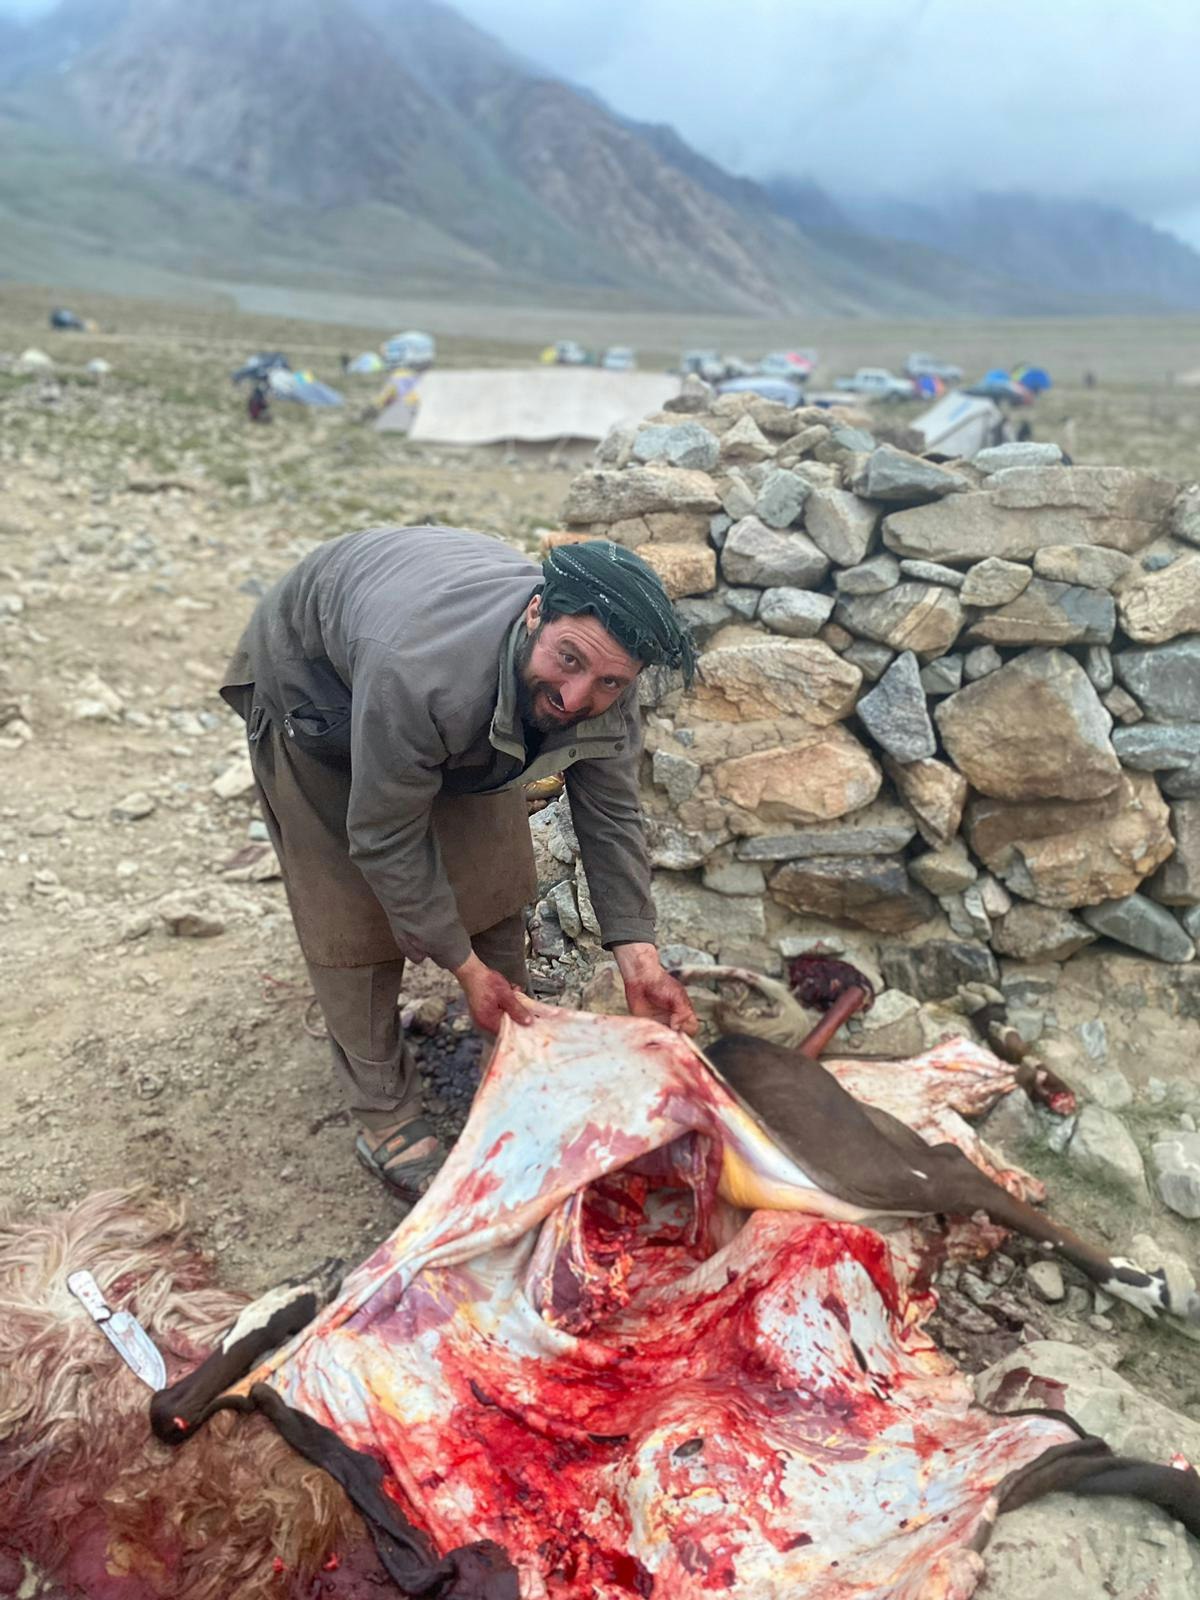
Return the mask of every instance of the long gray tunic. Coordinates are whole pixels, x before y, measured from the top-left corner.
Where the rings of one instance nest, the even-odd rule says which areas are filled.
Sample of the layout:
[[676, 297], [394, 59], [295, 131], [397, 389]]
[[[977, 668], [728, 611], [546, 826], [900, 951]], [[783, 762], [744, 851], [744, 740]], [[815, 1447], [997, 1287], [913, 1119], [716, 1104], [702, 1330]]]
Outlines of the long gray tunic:
[[454, 969], [469, 957], [470, 946], [431, 826], [431, 809], [439, 794], [494, 794], [551, 772], [565, 771], [573, 819], [604, 944], [654, 940], [654, 914], [637, 787], [640, 725], [633, 685], [604, 715], [546, 736], [530, 760], [517, 710], [513, 657], [522, 611], [541, 584], [541, 569], [524, 555], [488, 535], [442, 527], [368, 529], [321, 546], [295, 567], [260, 600], [227, 671], [225, 689], [254, 684], [254, 700], [307, 753], [351, 772], [346, 826], [350, 854], [385, 911], [398, 948], [407, 955]]

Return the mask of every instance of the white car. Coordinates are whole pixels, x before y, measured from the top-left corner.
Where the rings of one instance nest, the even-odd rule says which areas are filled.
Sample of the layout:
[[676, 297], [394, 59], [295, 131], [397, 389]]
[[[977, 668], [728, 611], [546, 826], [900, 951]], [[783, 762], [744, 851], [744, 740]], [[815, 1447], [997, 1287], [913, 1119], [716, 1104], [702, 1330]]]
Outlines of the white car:
[[926, 376], [939, 379], [948, 384], [959, 383], [963, 379], [964, 373], [962, 368], [954, 364], [941, 361], [926, 353], [911, 353], [904, 364], [904, 373], [911, 379]]
[[555, 343], [554, 350], [554, 356], [556, 364], [569, 365], [585, 365], [588, 359], [587, 352], [581, 344], [574, 340], [562, 340]]
[[630, 347], [611, 347], [605, 351], [600, 365], [605, 369], [613, 371], [632, 371], [636, 369], [636, 360], [635, 353]]
[[860, 368], [852, 376], [835, 379], [835, 388], [841, 391], [879, 398], [896, 400], [910, 398], [914, 395], [914, 385], [910, 379], [898, 377], [885, 368]]

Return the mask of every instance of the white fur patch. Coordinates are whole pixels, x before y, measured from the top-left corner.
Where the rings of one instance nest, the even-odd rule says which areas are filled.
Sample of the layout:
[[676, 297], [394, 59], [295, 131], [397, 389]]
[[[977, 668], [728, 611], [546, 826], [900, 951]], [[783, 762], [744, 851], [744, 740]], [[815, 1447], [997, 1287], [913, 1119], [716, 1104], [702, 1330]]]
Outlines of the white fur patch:
[[222, 1339], [221, 1346], [222, 1353], [226, 1353], [233, 1345], [250, 1334], [264, 1328], [272, 1316], [306, 1294], [314, 1293], [315, 1285], [307, 1284], [286, 1284], [269, 1291], [244, 1309], [235, 1323]]
[[1146, 1281], [1142, 1284], [1130, 1284], [1116, 1277], [1104, 1281], [1098, 1286], [1105, 1292], [1134, 1306], [1153, 1320], [1168, 1305], [1165, 1285], [1161, 1277], [1148, 1274], [1134, 1263], [1122, 1258], [1113, 1257], [1113, 1265], [1141, 1275]]

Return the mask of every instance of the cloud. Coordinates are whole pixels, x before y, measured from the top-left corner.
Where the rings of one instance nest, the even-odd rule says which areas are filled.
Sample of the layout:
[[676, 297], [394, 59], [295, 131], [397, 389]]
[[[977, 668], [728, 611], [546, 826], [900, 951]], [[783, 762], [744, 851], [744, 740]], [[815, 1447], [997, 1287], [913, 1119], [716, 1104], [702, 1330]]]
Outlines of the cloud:
[[710, 0], [459, 0], [459, 9], [517, 49], [598, 93], [624, 115], [669, 123], [702, 152], [745, 175], [809, 174], [833, 191], [917, 196], [956, 189], [1017, 188], [1110, 201], [1147, 218], [1182, 217], [1200, 210], [1200, 102], [1193, 83], [1200, 52], [1200, 6], [1190, 0], [1006, 0], [1002, 5], [943, 0], [858, 0], [854, 7], [810, 0]]

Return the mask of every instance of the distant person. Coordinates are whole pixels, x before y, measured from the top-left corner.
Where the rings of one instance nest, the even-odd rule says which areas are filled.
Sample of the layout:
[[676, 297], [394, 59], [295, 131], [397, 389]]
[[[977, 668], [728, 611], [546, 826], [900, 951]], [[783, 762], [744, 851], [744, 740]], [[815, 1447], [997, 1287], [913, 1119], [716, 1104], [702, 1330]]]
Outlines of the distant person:
[[259, 379], [254, 384], [247, 402], [247, 411], [250, 420], [255, 423], [267, 423], [271, 421], [269, 402], [269, 391], [265, 380]]
[[1030, 442], [1033, 438], [1033, 432], [1031, 423], [1027, 420], [1022, 420], [1018, 428], [1016, 438], [1018, 442]]
[[351, 356], [344, 351], [340, 356], [341, 369], [343, 373], [348, 373], [351, 363]]
[[1097, 385], [1097, 379], [1096, 375], [1093, 371], [1089, 370], [1085, 372], [1083, 380], [1084, 386], [1088, 389], [1094, 389]]

